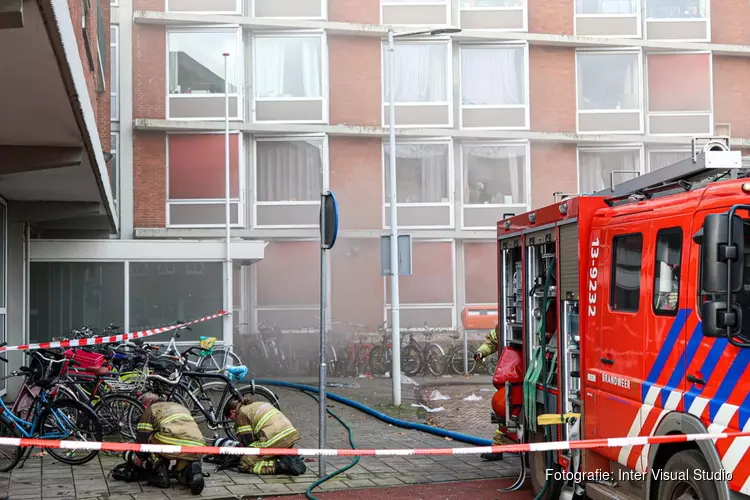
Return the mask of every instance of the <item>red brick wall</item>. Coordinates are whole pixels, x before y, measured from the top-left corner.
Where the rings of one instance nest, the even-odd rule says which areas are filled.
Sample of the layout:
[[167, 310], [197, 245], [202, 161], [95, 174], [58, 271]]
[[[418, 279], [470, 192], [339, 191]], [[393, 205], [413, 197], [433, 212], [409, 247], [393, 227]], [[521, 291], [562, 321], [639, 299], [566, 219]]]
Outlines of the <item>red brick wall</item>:
[[[531, 145], [531, 205], [532, 209], [552, 204], [554, 200], [552, 195], [556, 192], [577, 193], [577, 150], [575, 144], [542, 144], [536, 143]], [[554, 178], [554, 182], [549, 181]]]
[[162, 26], [150, 26], [138, 24], [133, 24], [133, 115], [135, 119], [141, 118], [162, 119], [166, 118], [166, 29]]
[[[448, 242], [434, 242], [414, 241], [412, 251], [412, 276], [401, 276], [400, 281], [400, 299], [403, 304], [453, 303], [453, 283], [452, 244]], [[390, 304], [390, 279], [386, 278], [386, 301]]]
[[165, 11], [165, 0], [134, 0], [133, 5], [134, 10], [158, 11], [162, 12]]
[[345, 239], [337, 242], [336, 246], [331, 250], [331, 278], [332, 308], [333, 318], [337, 321], [348, 321], [352, 323], [367, 325], [369, 331], [374, 331], [376, 326], [382, 321], [384, 304], [383, 287], [383, 278], [380, 272], [380, 239]]
[[712, 31], [711, 36], [713, 43], [724, 44], [734, 44], [745, 45], [750, 44], [750, 24], [747, 19], [750, 19], [750, 3], [746, 0], [713, 0], [711, 3], [711, 27]]
[[166, 147], [165, 134], [161, 132], [151, 132], [137, 131], [134, 135], [133, 165], [134, 175], [134, 224], [136, 228], [162, 228], [166, 226], [166, 162]]
[[497, 242], [465, 242], [464, 247], [464, 264], [465, 296], [467, 304], [490, 304], [497, 303]]
[[341, 208], [340, 223], [342, 229], [382, 229], [382, 206], [383, 202], [382, 179], [382, 143], [381, 139], [365, 138], [349, 138], [331, 137], [329, 143], [331, 189], [335, 192]]
[[261, 306], [273, 306], [318, 305], [320, 295], [320, 269], [319, 262], [320, 248], [318, 242], [310, 241], [276, 241], [271, 243], [266, 247], [264, 259], [257, 265], [257, 303]]
[[574, 15], [574, 0], [528, 0], [528, 7], [529, 17], [528, 19], [529, 31], [533, 33], [560, 34], [573, 35]]
[[750, 137], [750, 112], [745, 108], [750, 91], [750, 63], [746, 58], [721, 56], [714, 56], [713, 63], [715, 123], [731, 123], [731, 133], [733, 137]]
[[529, 83], [531, 108], [530, 113], [532, 130], [546, 132], [566, 132], [573, 133], [576, 129], [576, 111], [575, 54], [574, 49], [532, 46], [529, 51], [530, 67]]
[[380, 125], [382, 112], [381, 71], [381, 40], [376, 38], [360, 37], [328, 36], [330, 79], [330, 124], [362, 125], [373, 126]]
[[368, 24], [378, 24], [380, 21], [380, 4], [379, 0], [328, 0], [328, 17], [330, 21], [348, 22]]

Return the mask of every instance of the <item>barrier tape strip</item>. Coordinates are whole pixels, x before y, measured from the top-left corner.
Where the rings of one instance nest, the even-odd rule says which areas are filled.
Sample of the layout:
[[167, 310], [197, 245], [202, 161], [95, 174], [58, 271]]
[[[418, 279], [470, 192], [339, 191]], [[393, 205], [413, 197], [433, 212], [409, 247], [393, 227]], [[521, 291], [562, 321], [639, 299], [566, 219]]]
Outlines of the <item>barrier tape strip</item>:
[[182, 446], [128, 443], [98, 442], [84, 442], [42, 439], [0, 437], [0, 445], [11, 446], [68, 449], [95, 450], [121, 452], [130, 451], [160, 454], [181, 454], [255, 456], [398, 456], [423, 455], [469, 455], [487, 453], [511, 453], [613, 447], [711, 440], [744, 437], [750, 437], [750, 432], [731, 432], [727, 433], [651, 436], [547, 442], [492, 446], [455, 448], [399, 449], [317, 449], [224, 447], [204, 446]]
[[75, 347], [106, 344], [147, 337], [163, 333], [187, 326], [190, 326], [231, 314], [229, 312], [220, 310], [215, 314], [180, 324], [109, 336], [104, 336], [39, 343], [14, 346], [8, 346], [0, 347], [0, 352], [13, 351]]

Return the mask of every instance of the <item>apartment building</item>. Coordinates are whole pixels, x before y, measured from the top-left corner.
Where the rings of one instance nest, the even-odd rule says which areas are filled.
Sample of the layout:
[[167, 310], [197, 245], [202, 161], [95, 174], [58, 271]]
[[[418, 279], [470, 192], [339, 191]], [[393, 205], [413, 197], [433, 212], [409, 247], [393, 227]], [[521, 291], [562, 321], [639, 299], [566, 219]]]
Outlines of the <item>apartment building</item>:
[[[224, 52], [227, 56], [230, 124], [231, 210], [235, 324], [272, 321], [288, 331], [302, 331], [317, 324], [319, 289], [318, 211], [320, 190], [330, 188], [338, 198], [341, 214], [341, 238], [329, 255], [331, 320], [375, 326], [388, 316], [388, 281], [380, 275], [380, 237], [388, 227], [388, 58], [385, 49], [388, 25], [398, 33], [450, 26], [463, 29], [454, 35], [398, 37], [394, 56], [399, 227], [413, 236], [413, 275], [401, 279], [402, 326], [457, 327], [463, 306], [496, 303], [494, 227], [500, 218], [554, 202], [555, 193], [591, 192], [688, 157], [692, 135], [731, 134], [734, 149], [750, 148], [750, 115], [745, 101], [750, 89], [750, 3], [743, 0], [401, 0], [113, 0], [111, 36], [111, 141], [116, 167], [112, 186], [117, 200], [120, 234], [108, 240], [89, 241], [96, 233], [82, 230], [32, 244], [32, 340], [76, 321], [121, 321], [127, 328], [210, 313], [223, 305], [224, 247]], [[81, 309], [48, 299], [67, 291], [91, 301]], [[231, 342], [231, 327], [225, 323], [223, 337]], [[195, 332], [217, 331], [215, 324]], [[44, 287], [55, 293], [33, 295]]]

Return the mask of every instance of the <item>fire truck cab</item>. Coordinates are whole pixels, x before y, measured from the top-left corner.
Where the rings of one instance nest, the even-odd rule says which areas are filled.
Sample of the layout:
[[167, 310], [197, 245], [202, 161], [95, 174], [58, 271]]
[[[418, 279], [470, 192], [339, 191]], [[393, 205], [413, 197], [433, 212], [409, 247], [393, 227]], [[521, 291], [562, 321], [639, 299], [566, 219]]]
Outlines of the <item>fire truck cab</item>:
[[[740, 151], [730, 151], [728, 138], [693, 139], [693, 157], [624, 182], [593, 194], [564, 197], [554, 204], [498, 222], [498, 305], [501, 347], [521, 351], [525, 374], [522, 411], [496, 416], [508, 435], [525, 442], [750, 431], [750, 214], [750, 170], [742, 167]], [[549, 499], [583, 497], [595, 499], [722, 500], [750, 498], [750, 437], [654, 445], [640, 445], [528, 454], [528, 468], [534, 490]], [[506, 408], [510, 408], [510, 390], [506, 390]]]

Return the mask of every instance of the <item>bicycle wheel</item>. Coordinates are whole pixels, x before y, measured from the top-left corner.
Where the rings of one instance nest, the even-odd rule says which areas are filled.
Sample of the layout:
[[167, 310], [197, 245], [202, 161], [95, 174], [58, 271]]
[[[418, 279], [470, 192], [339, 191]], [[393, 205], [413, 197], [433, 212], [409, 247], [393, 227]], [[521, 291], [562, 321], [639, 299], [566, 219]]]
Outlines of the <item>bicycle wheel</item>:
[[144, 411], [142, 404], [134, 398], [123, 394], [111, 394], [103, 397], [93, 410], [102, 426], [102, 433], [106, 441], [113, 442], [134, 442], [136, 439], [136, 427]]
[[[246, 385], [237, 389], [242, 399], [248, 399], [259, 402], [262, 401], [270, 403], [276, 408], [280, 410], [280, 404], [277, 396], [268, 388], [261, 386]], [[224, 431], [228, 438], [236, 441], [237, 438], [234, 432], [234, 423], [230, 421], [224, 427]], [[223, 420], [225, 419], [226, 403], [219, 413], [219, 418]]]
[[410, 377], [417, 375], [422, 371], [423, 365], [422, 353], [414, 345], [406, 345], [403, 349], [401, 355], [401, 369], [405, 375]]
[[261, 376], [267, 373], [268, 362], [262, 351], [258, 346], [253, 345], [248, 348], [248, 357], [246, 358], [248, 362], [248, 373], [252, 376]]
[[432, 376], [439, 377], [443, 375], [447, 367], [447, 357], [440, 346], [436, 344], [429, 344], [423, 352], [424, 359], [427, 370]]
[[227, 367], [233, 366], [237, 366], [242, 364], [239, 357], [233, 352], [223, 349], [215, 349], [212, 353], [202, 358], [198, 365], [199, 371], [204, 371], [208, 373], [218, 372]]
[[[4, 445], [0, 447], [0, 472], [7, 472], [13, 469], [19, 462], [23, 454], [24, 448], [18, 446]], [[17, 438], [21, 437], [19, 432], [4, 422], [0, 420], [0, 437]]]
[[[42, 413], [36, 432], [39, 438], [44, 439], [75, 440], [86, 442], [100, 442], [102, 438], [102, 426], [93, 410], [84, 404], [68, 399], [60, 399], [52, 402]], [[98, 454], [100, 450], [76, 450], [47, 448], [48, 453], [60, 462], [70, 465], [82, 465], [92, 460]]]
[[377, 345], [370, 350], [369, 359], [369, 364], [370, 370], [373, 375], [380, 376], [384, 375], [388, 370], [387, 356], [384, 346]]
[[[464, 374], [464, 351], [462, 347], [456, 349], [451, 356], [450, 365], [451, 369], [455, 374], [462, 375]], [[468, 360], [468, 374], [472, 373], [476, 367], [476, 361], [470, 356]]]

